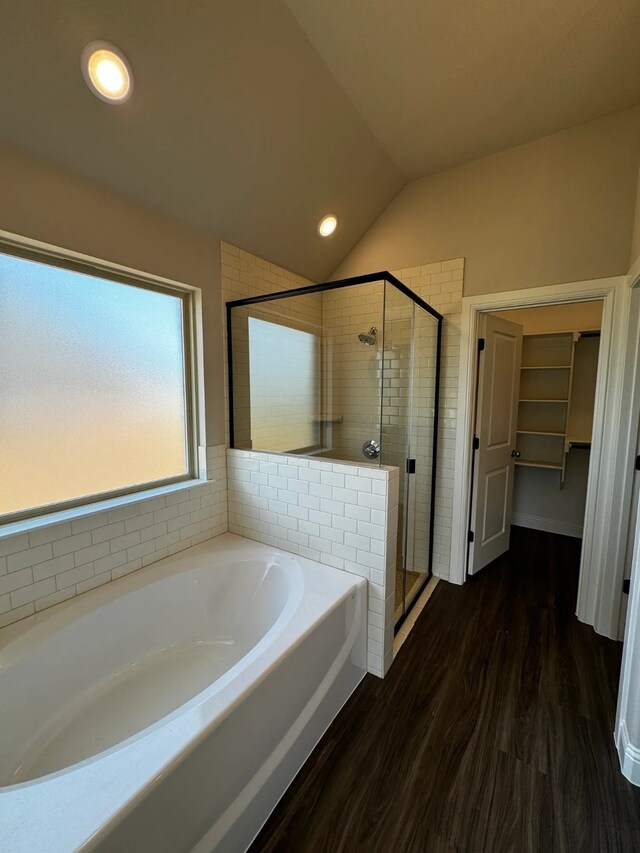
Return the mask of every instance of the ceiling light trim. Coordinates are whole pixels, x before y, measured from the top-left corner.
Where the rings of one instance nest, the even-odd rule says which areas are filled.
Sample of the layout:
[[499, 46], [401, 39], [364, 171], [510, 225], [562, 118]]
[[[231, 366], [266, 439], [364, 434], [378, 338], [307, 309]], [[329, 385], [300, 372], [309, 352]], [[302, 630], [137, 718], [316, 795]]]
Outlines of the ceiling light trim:
[[[120, 48], [111, 42], [100, 40], [95, 40], [86, 45], [82, 52], [81, 59], [81, 68], [83, 77], [92, 94], [104, 102], [112, 105], [124, 103], [130, 98], [133, 88], [133, 75], [130, 63]], [[97, 70], [92, 62], [101, 51], [105, 53], [105, 60], [111, 59], [123, 75], [123, 80], [126, 86], [121, 93], [114, 89], [115, 94], [110, 94], [107, 86], [100, 87], [100, 82], [97, 78]]]
[[323, 216], [317, 227], [317, 231], [320, 236], [324, 238], [330, 237], [336, 230], [338, 224], [338, 220], [335, 214], [328, 214]]

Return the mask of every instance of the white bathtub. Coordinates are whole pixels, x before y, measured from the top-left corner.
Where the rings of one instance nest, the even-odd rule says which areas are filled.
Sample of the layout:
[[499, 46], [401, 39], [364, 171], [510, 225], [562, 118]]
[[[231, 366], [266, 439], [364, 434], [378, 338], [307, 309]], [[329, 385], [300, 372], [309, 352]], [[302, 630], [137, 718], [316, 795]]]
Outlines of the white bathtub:
[[0, 850], [15, 853], [65, 853], [94, 850], [124, 853], [166, 853], [245, 850], [330, 722], [364, 675], [366, 656], [366, 583], [360, 578], [235, 536], [226, 534], [0, 631]]

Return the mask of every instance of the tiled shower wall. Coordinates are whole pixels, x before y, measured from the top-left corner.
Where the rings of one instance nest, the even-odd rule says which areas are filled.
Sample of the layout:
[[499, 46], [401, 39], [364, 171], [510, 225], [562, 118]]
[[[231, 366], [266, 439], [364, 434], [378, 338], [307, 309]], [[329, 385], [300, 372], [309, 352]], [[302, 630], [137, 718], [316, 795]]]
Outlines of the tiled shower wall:
[[[454, 457], [456, 435], [460, 348], [462, 296], [464, 272], [464, 258], [459, 258], [446, 261], [398, 270], [392, 272], [415, 293], [444, 316], [443, 329], [439, 417], [436, 487], [433, 572], [437, 577], [448, 579], [450, 575], [453, 503]], [[420, 535], [420, 526], [425, 524], [425, 520], [416, 518], [416, 535]], [[430, 382], [430, 373], [426, 370], [419, 381]], [[428, 466], [416, 465], [418, 479], [421, 467], [427, 477]], [[428, 429], [428, 412], [421, 412], [423, 422]], [[430, 350], [429, 333], [424, 338], [426, 351]], [[421, 492], [424, 486], [417, 478], [416, 487]]]
[[228, 529], [227, 514], [226, 448], [222, 445], [199, 449], [199, 472], [202, 482], [187, 488], [150, 498], [128, 502], [120, 506], [0, 539], [0, 627], [17, 621], [222, 533]]
[[[410, 414], [409, 363], [410, 359], [411, 301], [392, 287], [387, 288], [385, 329], [382, 324], [384, 287], [375, 283], [325, 293], [323, 303], [325, 322], [334, 332], [331, 342], [333, 376], [330, 413], [339, 421], [333, 428], [332, 445], [327, 455], [340, 459], [359, 458], [363, 441], [379, 433], [380, 378], [384, 361], [382, 444], [385, 464], [403, 467], [406, 456], [406, 437], [411, 413], [411, 456], [416, 459], [416, 473], [413, 485], [413, 515], [409, 522], [415, 537], [412, 548], [414, 570], [425, 570], [427, 561], [433, 415], [432, 401], [435, 377], [436, 322], [419, 309], [415, 311], [414, 344], [413, 406]], [[459, 362], [461, 305], [464, 268], [463, 258], [392, 272], [410, 289], [444, 316], [443, 328], [433, 570], [436, 576], [448, 579], [451, 548], [453, 470]], [[378, 345], [370, 348], [358, 342], [358, 334], [367, 331], [372, 324], [378, 328]], [[403, 511], [404, 500], [401, 494], [400, 505]]]
[[[322, 321], [334, 334], [323, 338], [325, 355], [333, 365], [332, 377], [323, 390], [323, 417], [337, 421], [327, 431], [328, 457], [342, 459], [359, 458], [362, 441], [377, 434], [379, 411], [379, 376], [382, 353], [376, 348], [357, 343], [357, 335], [375, 324], [382, 333], [382, 286], [376, 283], [322, 294]], [[465, 259], [460, 258], [392, 271], [407, 286], [444, 316], [443, 330], [433, 569], [435, 576], [449, 578], [452, 528], [453, 462], [456, 426], [457, 393], [459, 366], [461, 306]], [[422, 326], [417, 342], [416, 403], [412, 441], [416, 461], [414, 530], [415, 534], [414, 552], [419, 560], [427, 553], [428, 513], [417, 506], [430, 492], [431, 460], [420, 455], [420, 446], [429, 447], [433, 422], [429, 407], [420, 404], [432, 397], [433, 365], [428, 363], [433, 347], [432, 326]], [[222, 247], [223, 301], [305, 286], [310, 282], [223, 242]], [[394, 305], [388, 307], [388, 319], [393, 325], [394, 346], [385, 355], [387, 406], [383, 427], [388, 464], [403, 465], [404, 450], [399, 439], [407, 413], [403, 405], [393, 406], [393, 386], [406, 380], [408, 347], [403, 339], [402, 324], [408, 328], [403, 302], [394, 297]]]
[[[326, 434], [326, 456], [340, 460], [364, 459], [361, 449], [363, 444], [368, 439], [380, 440], [380, 390], [383, 326], [384, 283], [374, 282], [323, 293], [323, 317], [325, 324], [324, 344], [327, 366], [324, 393], [327, 418], [331, 425]], [[358, 334], [368, 333], [372, 326], [377, 329], [377, 343], [372, 347], [358, 341]], [[388, 464], [396, 465], [390, 458]]]
[[356, 574], [368, 580], [368, 670], [382, 677], [392, 662], [394, 617], [394, 582], [397, 526], [398, 472], [395, 468], [368, 467], [311, 458], [229, 449], [227, 462], [229, 495], [229, 528], [231, 532], [307, 557], [338, 569]]

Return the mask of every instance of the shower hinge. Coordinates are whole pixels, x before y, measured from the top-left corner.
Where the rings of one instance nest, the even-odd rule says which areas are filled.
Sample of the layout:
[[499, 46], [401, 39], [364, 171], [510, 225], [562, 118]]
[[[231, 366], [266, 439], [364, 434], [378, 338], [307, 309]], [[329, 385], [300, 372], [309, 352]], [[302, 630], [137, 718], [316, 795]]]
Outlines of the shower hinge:
[[485, 338], [482, 337], [478, 339], [478, 351], [482, 352], [485, 348]]
[[630, 578], [623, 580], [623, 585], [622, 590], [623, 588], [623, 593], [628, 595], [630, 591]]
[[474, 532], [470, 530], [468, 533], [468, 542], [473, 543], [474, 541]]
[[480, 446], [479, 436], [474, 435], [473, 438], [473, 448], [474, 450], [478, 450]]
[[635, 470], [640, 471], [640, 456], [637, 456], [635, 462]]
[[415, 474], [416, 468], [416, 460], [414, 459], [407, 459], [406, 462], [406, 473], [409, 474]]

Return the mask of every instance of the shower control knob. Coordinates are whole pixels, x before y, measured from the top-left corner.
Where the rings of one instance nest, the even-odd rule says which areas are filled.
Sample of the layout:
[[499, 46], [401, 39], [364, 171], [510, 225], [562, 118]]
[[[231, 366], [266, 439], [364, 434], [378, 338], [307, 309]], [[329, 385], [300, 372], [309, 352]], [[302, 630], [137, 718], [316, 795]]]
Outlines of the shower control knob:
[[380, 444], [373, 439], [370, 439], [363, 444], [362, 448], [362, 452], [365, 457], [369, 459], [375, 459], [379, 457], [380, 451]]

